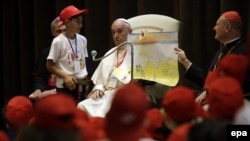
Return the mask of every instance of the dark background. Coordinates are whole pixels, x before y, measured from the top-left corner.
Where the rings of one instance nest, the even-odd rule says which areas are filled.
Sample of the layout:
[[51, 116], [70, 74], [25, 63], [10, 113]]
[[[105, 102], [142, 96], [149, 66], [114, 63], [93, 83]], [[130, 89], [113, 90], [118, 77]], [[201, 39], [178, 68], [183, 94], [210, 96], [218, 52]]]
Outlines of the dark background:
[[[140, 15], [147, 14], [159, 14], [169, 16], [181, 21], [179, 44], [185, 51], [190, 60], [203, 68], [220, 44], [214, 38], [215, 33], [212, 29], [221, 13], [230, 10], [236, 10], [241, 14], [244, 23], [243, 34], [245, 35], [249, 29], [249, 24], [248, 19], [250, 19], [249, 0], [1, 0], [1, 37], [0, 63], [1, 67], [0, 78], [1, 82], [0, 93], [1, 107], [12, 97], [16, 95], [28, 95], [31, 91], [33, 80], [31, 73], [34, 65], [40, 54], [41, 50], [49, 46], [52, 40], [52, 36], [50, 32], [50, 23], [59, 13], [63, 8], [71, 4], [75, 5], [79, 9], [87, 8], [90, 12], [84, 18], [83, 27], [81, 33], [87, 37], [88, 41], [88, 51], [97, 50], [99, 56], [103, 55], [109, 48], [113, 47], [113, 43], [110, 31], [110, 26], [113, 20], [117, 18], [129, 18]], [[180, 65], [180, 80], [178, 85], [186, 85], [195, 89], [198, 86], [183, 78], [184, 68]], [[95, 61], [90, 69], [91, 74], [94, 70], [98, 63]]]

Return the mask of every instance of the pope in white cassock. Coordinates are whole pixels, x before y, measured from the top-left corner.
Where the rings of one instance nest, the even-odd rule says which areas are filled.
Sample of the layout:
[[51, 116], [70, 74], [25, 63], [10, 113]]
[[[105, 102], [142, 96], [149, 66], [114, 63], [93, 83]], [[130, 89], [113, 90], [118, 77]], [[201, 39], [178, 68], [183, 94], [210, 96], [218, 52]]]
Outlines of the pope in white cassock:
[[[130, 82], [131, 78], [130, 71], [128, 70], [124, 70], [123, 68], [131, 67], [131, 48], [125, 44], [124, 46], [120, 47], [116, 50], [117, 47], [110, 49], [105, 55], [110, 53], [110, 52], [114, 51], [112, 54], [102, 60], [95, 71], [91, 79], [93, 80], [94, 86], [93, 90], [89, 93], [88, 98], [82, 101], [78, 104], [78, 108], [83, 110], [87, 112], [91, 116], [96, 117], [96, 116], [100, 117], [104, 117], [110, 108], [112, 100], [117, 89]], [[114, 42], [116, 46], [121, 44], [127, 41], [128, 34], [132, 32], [130, 25], [125, 19], [120, 18], [115, 20], [111, 26], [111, 30]]]

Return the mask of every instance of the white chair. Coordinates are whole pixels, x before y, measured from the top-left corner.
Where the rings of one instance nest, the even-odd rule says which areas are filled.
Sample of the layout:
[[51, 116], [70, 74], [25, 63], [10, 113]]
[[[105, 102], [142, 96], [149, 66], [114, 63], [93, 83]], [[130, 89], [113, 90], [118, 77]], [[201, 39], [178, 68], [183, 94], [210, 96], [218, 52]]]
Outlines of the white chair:
[[152, 14], [144, 14], [146, 15], [141, 15], [127, 19], [130, 24], [133, 31], [133, 33], [139, 33], [144, 30], [148, 31], [149, 32], [168, 32], [177, 31], [178, 33], [180, 25], [180, 21], [177, 20], [171, 17], [165, 16], [166, 15]]

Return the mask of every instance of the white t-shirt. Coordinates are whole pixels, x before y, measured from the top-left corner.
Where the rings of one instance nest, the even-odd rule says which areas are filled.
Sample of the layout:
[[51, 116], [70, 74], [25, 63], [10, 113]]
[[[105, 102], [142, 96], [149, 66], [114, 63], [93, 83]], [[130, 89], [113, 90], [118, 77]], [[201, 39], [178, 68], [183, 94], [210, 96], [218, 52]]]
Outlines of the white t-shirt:
[[[85, 57], [88, 57], [87, 46], [87, 39], [83, 36], [77, 33], [74, 40], [68, 38], [63, 34], [61, 34], [59, 35], [53, 39], [51, 46], [49, 56], [48, 54], [47, 60], [53, 60], [57, 67], [65, 73], [73, 76], [77, 78], [78, 79], [82, 79], [86, 77], [88, 73], [87, 73]], [[63, 79], [58, 77], [56, 86], [60, 88], [63, 88]], [[76, 64], [79, 64], [77, 68], [76, 69]]]

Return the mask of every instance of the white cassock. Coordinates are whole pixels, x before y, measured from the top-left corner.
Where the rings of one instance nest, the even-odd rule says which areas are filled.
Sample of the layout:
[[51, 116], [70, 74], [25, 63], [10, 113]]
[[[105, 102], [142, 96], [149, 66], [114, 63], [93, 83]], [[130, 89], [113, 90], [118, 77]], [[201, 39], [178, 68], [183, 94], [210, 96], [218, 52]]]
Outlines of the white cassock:
[[[130, 71], [131, 61], [131, 57], [130, 50], [128, 47], [126, 52], [126, 50], [121, 52], [122, 53], [117, 54], [117, 50], [111, 54], [107, 57], [101, 60], [101, 61], [94, 73], [91, 79], [95, 85], [92, 91], [93, 91], [97, 89], [104, 91], [104, 95], [96, 100], [89, 98], [79, 102], [77, 107], [80, 109], [86, 110], [90, 116], [97, 117], [105, 117], [106, 114], [110, 108], [112, 100], [117, 89], [128, 83], [131, 79]], [[115, 50], [118, 47], [115, 47], [111, 49], [104, 55], [106, 55]], [[118, 67], [115, 65], [119, 64], [119, 66]], [[111, 80], [114, 79], [114, 81]], [[118, 59], [121, 58], [123, 59]]]

